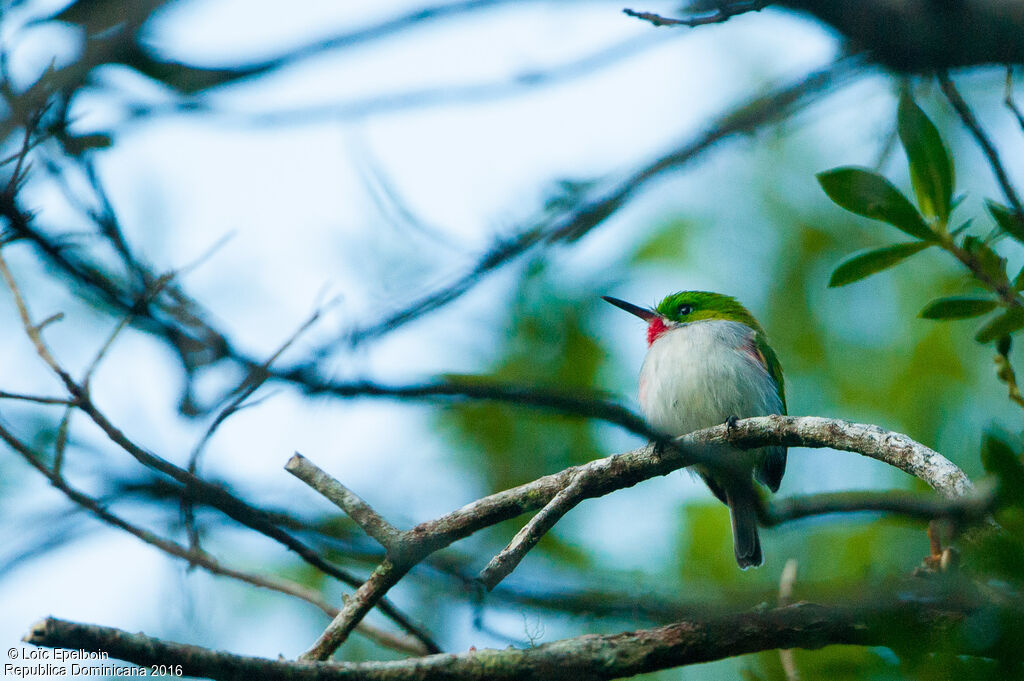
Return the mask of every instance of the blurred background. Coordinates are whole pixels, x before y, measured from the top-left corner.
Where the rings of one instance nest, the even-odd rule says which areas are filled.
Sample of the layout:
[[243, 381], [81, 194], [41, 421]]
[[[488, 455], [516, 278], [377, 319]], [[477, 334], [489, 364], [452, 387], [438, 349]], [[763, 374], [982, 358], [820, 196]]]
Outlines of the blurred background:
[[[840, 211], [819, 189], [814, 173], [847, 163], [875, 167], [908, 191], [907, 161], [894, 137], [899, 79], [874, 66], [838, 62], [845, 47], [829, 28], [773, 7], [698, 28], [658, 28], [623, 14], [614, 2], [459, 0], [438, 4], [178, 0], [170, 3], [3, 2], [0, 35], [7, 92], [63, 76], [66, 130], [35, 147], [19, 200], [41, 235], [71, 259], [132, 291], [132, 260], [157, 274], [181, 269], [173, 284], [192, 301], [161, 317], [180, 323], [186, 310], [229, 340], [231, 353], [192, 356], [152, 324], [133, 324], [119, 334], [90, 381], [95, 402], [132, 440], [184, 467], [245, 370], [233, 356], [265, 361], [319, 309], [323, 314], [290, 345], [274, 366], [313, 368], [323, 380], [409, 385], [451, 376], [487, 376], [515, 384], [606, 392], [635, 407], [635, 381], [646, 348], [642, 324], [599, 300], [605, 293], [647, 306], [678, 289], [711, 289], [739, 297], [762, 322], [785, 370], [790, 414], [841, 417], [907, 433], [977, 476], [980, 433], [991, 424], [1015, 429], [1019, 417], [992, 369], [991, 351], [972, 342], [973, 326], [917, 318], [928, 299], [963, 290], [964, 273], [937, 251], [847, 288], [827, 289], [829, 273], [852, 250], [891, 242], [893, 229]], [[583, 504], [570, 513], [507, 580], [481, 602], [469, 581], [524, 523], [519, 518], [458, 543], [412, 573], [390, 596], [447, 651], [534, 644], [590, 632], [619, 632], [725, 608], [774, 602], [786, 559], [798, 560], [797, 596], [911, 571], [929, 550], [922, 524], [865, 515], [821, 517], [762, 531], [766, 565], [743, 572], [734, 567], [727, 509], [686, 473], [677, 473]], [[282, 469], [296, 450], [319, 464], [402, 528], [431, 519], [482, 496], [585, 461], [634, 448], [643, 441], [613, 426], [497, 403], [314, 395], [292, 382], [271, 380], [214, 432], [197, 458], [197, 471], [259, 506], [287, 514], [298, 535], [355, 575], [368, 574], [381, 552], [333, 507]], [[308, 647], [329, 620], [310, 604], [198, 570], [81, 511], [11, 450], [0, 446], [0, 641], [14, 645], [34, 621], [48, 614], [246, 654], [293, 657]], [[144, 527], [187, 544], [190, 533], [225, 564], [303, 582], [337, 605], [350, 589], [318, 573], [285, 549], [201, 505], [184, 511], [178, 494], [77, 414], [68, 423], [63, 469], [69, 482]], [[79, 377], [126, 314], [111, 296], [75, 277], [29, 240], [3, 249], [37, 320], [63, 313], [44, 333], [61, 362]], [[577, 234], [551, 236], [560, 223], [660, 159], [727, 125], [729, 115], [825, 69], [832, 79], [791, 106], [637, 182], [608, 218]], [[896, 470], [847, 452], [794, 449], [780, 494], [914, 488], [915, 480]], [[996, 193], [990, 170], [940, 93], [924, 85], [914, 92], [953, 150], [964, 214], [981, 216], [984, 197]], [[0, 391], [60, 396], [61, 388], [23, 333], [9, 289], [0, 290]], [[1014, 172], [1022, 171], [1018, 123], [1002, 104], [1004, 70], [982, 69], [954, 75]], [[882, 678], [898, 668], [887, 649], [835, 647], [796, 654], [806, 678]], [[61, 436], [64, 407], [3, 400], [0, 413], [9, 427], [47, 453]], [[650, 675], [667, 679], [783, 678], [776, 652]], [[338, 653], [342, 659], [390, 659], [400, 655], [356, 635]], [[17, 113], [7, 97], [3, 157], [18, 152]], [[138, 29], [131, 50], [108, 50], [126, 23]], [[114, 217], [125, 250], [101, 227]], [[436, 310], [425, 294], [457, 292]], [[389, 631], [394, 624], [374, 612], [367, 621]], [[517, 251], [523, 235], [542, 235]]]

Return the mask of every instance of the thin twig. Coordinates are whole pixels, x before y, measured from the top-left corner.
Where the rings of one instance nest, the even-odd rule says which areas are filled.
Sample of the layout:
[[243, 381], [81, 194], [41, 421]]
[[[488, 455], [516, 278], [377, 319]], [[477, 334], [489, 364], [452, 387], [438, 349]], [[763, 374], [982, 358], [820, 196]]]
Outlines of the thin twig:
[[998, 151], [951, 80], [947, 72], [941, 70], [937, 76], [942, 90], [965, 126], [971, 133], [987, 158], [1005, 197], [1013, 209], [1018, 220], [1024, 215], [1024, 207], [1000, 159]]
[[577, 505], [583, 494], [585, 482], [585, 470], [570, 479], [569, 484], [555, 495], [515, 536], [508, 546], [495, 556], [479, 574], [478, 579], [487, 591], [491, 590], [516, 568], [525, 556], [556, 523], [570, 510]]
[[[189, 457], [187, 471], [193, 475], [197, 474], [201, 455], [219, 427], [229, 418], [243, 408], [245, 404], [253, 405], [245, 402], [269, 379], [268, 368], [307, 330], [320, 319], [323, 310], [319, 308], [259, 366], [251, 368], [248, 374], [239, 386], [234, 392], [234, 396], [214, 418], [194, 447]], [[196, 548], [200, 547], [200, 536], [194, 511], [195, 498], [187, 486], [181, 500], [181, 510], [191, 547]]]
[[4, 391], [0, 390], [0, 399], [9, 399], [30, 402], [39, 404], [58, 405], [67, 405], [74, 404], [74, 400], [68, 398], [64, 398], [44, 396], [39, 396], [27, 394]]
[[7, 265], [2, 249], [0, 249], [0, 275], [12, 293], [18, 313], [24, 329], [35, 348], [37, 354], [61, 380], [74, 399], [80, 399], [79, 389], [74, 380], [57, 362], [42, 338], [40, 328], [46, 325], [45, 321], [38, 326], [33, 323], [25, 301], [17, 284]]
[[393, 550], [403, 534], [393, 526], [357, 495], [306, 458], [297, 453], [286, 464], [285, 469], [339, 507], [371, 537], [387, 550]]
[[[305, 561], [323, 572], [352, 586], [362, 585], [361, 580], [325, 560], [316, 552], [273, 523], [263, 511], [238, 498], [220, 486], [212, 484], [138, 445], [108, 419], [95, 405], [88, 394], [56, 360], [39, 332], [39, 327], [32, 324], [30, 314], [19, 287], [10, 272], [0, 249], [0, 274], [12, 291], [24, 328], [34, 345], [37, 353], [62, 381], [68, 391], [75, 399], [75, 406], [87, 415], [104, 433], [109, 439], [143, 465], [168, 476], [192, 491], [206, 502], [240, 523], [280, 543], [296, 553]], [[385, 599], [376, 603], [381, 611], [408, 633], [418, 639], [432, 652], [439, 652], [439, 648], [429, 635]]]
[[[784, 607], [790, 604], [797, 574], [798, 562], [795, 558], [789, 558], [785, 564], [780, 579], [778, 602], [779, 607]], [[795, 662], [794, 651], [790, 648], [779, 648], [780, 659], [787, 681], [800, 681], [800, 676]]]
[[[56, 470], [52, 471], [47, 468], [39, 455], [12, 433], [4, 424], [0, 421], [0, 438], [70, 500], [105, 523], [125, 532], [173, 557], [187, 561], [191, 565], [200, 567], [213, 574], [227, 577], [255, 586], [295, 597], [314, 605], [330, 617], [337, 616], [338, 610], [323, 599], [320, 593], [301, 584], [274, 576], [267, 576], [232, 568], [224, 565], [206, 552], [191, 550], [177, 543], [137, 526], [108, 510], [94, 498], [70, 486]], [[358, 632], [383, 645], [409, 654], [420, 655], [430, 652], [420, 641], [407, 637], [399, 637], [371, 626], [360, 626]]]
[[16, 164], [7, 185], [4, 190], [3, 194], [13, 196], [17, 191], [19, 185], [23, 178], [23, 171], [27, 170], [24, 165], [25, 160], [33, 147], [32, 140], [32, 136], [46, 112], [47, 107], [43, 105], [35, 114], [31, 116], [29, 121], [26, 120], [22, 144], [20, 150], [16, 156]]
[[716, 11], [707, 15], [682, 18], [670, 18], [651, 12], [623, 9], [623, 14], [648, 22], [657, 27], [664, 26], [679, 26], [694, 27], [725, 22], [737, 15], [753, 11], [759, 12], [770, 4], [770, 0], [757, 0], [745, 2], [730, 2], [726, 0], [719, 3]]
[[1009, 64], [1006, 68], [1006, 76], [1004, 96], [1004, 103], [1012, 113], [1016, 119], [1023, 132], [1024, 130], [1024, 114], [1015, 102], [1013, 90], [1013, 66]]

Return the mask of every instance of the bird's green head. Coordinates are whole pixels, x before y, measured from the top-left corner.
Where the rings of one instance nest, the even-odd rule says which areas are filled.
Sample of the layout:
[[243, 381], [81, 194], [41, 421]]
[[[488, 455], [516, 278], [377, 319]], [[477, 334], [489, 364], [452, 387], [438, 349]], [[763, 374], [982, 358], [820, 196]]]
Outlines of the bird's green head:
[[723, 294], [701, 291], [682, 291], [666, 296], [653, 310], [668, 321], [679, 323], [687, 323], [704, 320], [719, 320], [740, 322], [760, 332], [763, 330], [751, 313], [735, 298]]
[[680, 291], [667, 296], [652, 309], [643, 308], [615, 298], [603, 297], [606, 301], [643, 319], [648, 322], [648, 342], [651, 343], [664, 332], [675, 326], [708, 320], [735, 321], [746, 325], [763, 334], [762, 329], [757, 321], [749, 311], [733, 297], [717, 293], [702, 291]]

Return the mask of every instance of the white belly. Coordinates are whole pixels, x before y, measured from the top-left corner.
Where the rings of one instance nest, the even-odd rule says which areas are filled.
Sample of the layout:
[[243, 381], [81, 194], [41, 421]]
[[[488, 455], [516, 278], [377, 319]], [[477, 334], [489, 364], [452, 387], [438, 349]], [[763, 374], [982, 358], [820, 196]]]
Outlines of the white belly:
[[743, 323], [715, 320], [694, 322], [667, 331], [652, 344], [643, 363], [640, 376], [639, 400], [644, 416], [652, 426], [668, 434], [679, 435], [723, 423], [731, 415], [739, 418], [783, 413], [783, 406], [774, 381], [760, 362], [743, 349], [754, 331]]

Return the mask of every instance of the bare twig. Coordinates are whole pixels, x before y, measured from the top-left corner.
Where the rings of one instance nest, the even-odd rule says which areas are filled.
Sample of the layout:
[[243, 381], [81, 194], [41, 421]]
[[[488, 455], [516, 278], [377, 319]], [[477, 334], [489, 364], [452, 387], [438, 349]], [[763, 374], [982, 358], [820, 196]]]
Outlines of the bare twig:
[[739, 1], [732, 1], [724, 0], [718, 4], [718, 8], [714, 12], [701, 16], [681, 18], [670, 18], [651, 12], [638, 11], [631, 9], [623, 9], [624, 14], [650, 23], [655, 26], [679, 26], [694, 27], [711, 24], [722, 23], [737, 15], [753, 11], [760, 11], [770, 4], [770, 0]]
[[[37, 353], [58, 377], [75, 400], [75, 406], [89, 417], [109, 439], [143, 465], [170, 477], [190, 490], [198, 497], [240, 523], [280, 543], [298, 554], [304, 561], [337, 579], [353, 586], [363, 584], [361, 580], [325, 560], [316, 552], [276, 525], [264, 511], [245, 502], [218, 485], [212, 484], [138, 445], [108, 419], [93, 403], [87, 391], [58, 363], [43, 339], [38, 325], [34, 325], [21, 291], [8, 268], [0, 249], [0, 274], [11, 290], [25, 330], [35, 347]], [[377, 604], [383, 612], [404, 630], [421, 641], [430, 652], [439, 652], [439, 648], [429, 635], [387, 601], [381, 600]]]
[[1024, 130], [1024, 114], [1015, 102], [1013, 90], [1013, 66], [1009, 64], [1006, 68], [1006, 75], [1004, 95], [1004, 103], [1014, 116], [1023, 132]]
[[319, 307], [261, 364], [251, 369], [249, 373], [239, 387], [235, 389], [234, 396], [214, 418], [202, 437], [194, 448], [190, 456], [188, 471], [193, 472], [197, 471], [198, 460], [204, 448], [221, 424], [241, 408], [244, 402], [256, 392], [270, 377], [269, 369], [299, 338], [321, 318], [324, 310]]
[[4, 391], [0, 390], [0, 399], [7, 399], [30, 402], [39, 404], [62, 405], [69, 405], [74, 403], [73, 399], [44, 396], [39, 396], [27, 394]]
[[943, 92], [965, 126], [970, 132], [987, 158], [1005, 197], [1014, 210], [1015, 215], [1019, 220], [1024, 214], [1024, 207], [1000, 159], [998, 151], [985, 132], [947, 73], [943, 71], [938, 73], [938, 80]]
[[578, 504], [582, 497], [584, 489], [585, 470], [571, 478], [567, 485], [561, 490], [518, 532], [508, 546], [495, 556], [481, 572], [478, 578], [486, 590], [491, 591], [503, 579], [515, 569], [525, 556], [554, 525], [570, 510]]
[[[268, 368], [307, 330], [320, 319], [323, 310], [319, 308], [259, 366], [251, 368], [247, 376], [235, 390], [234, 395], [213, 419], [203, 435], [195, 445], [190, 455], [187, 469], [189, 473], [195, 475], [198, 471], [201, 455], [219, 427], [230, 417], [252, 402], [245, 403], [269, 378]], [[194, 497], [191, 493], [191, 489], [187, 487], [182, 497], [181, 509], [190, 543], [194, 548], [200, 546], [200, 536], [194, 511]]]
[[400, 539], [400, 532], [357, 495], [300, 454], [296, 453], [286, 464], [285, 469], [290, 473], [311, 487], [340, 508], [370, 536], [380, 543], [385, 549], [392, 550]]
[[[335, 607], [326, 602], [318, 592], [299, 583], [273, 576], [266, 576], [225, 566], [206, 552], [190, 549], [131, 523], [110, 511], [94, 498], [70, 486], [60, 474], [56, 466], [52, 471], [45, 466], [41, 457], [0, 422], [0, 439], [16, 452], [70, 500], [105, 523], [125, 532], [173, 557], [187, 561], [191, 565], [198, 566], [213, 574], [227, 577], [255, 586], [295, 597], [314, 605], [330, 617], [334, 617], [338, 611]], [[394, 635], [361, 622], [357, 631], [382, 645], [410, 654], [421, 655], [430, 652], [421, 642], [413, 638]]]
[[16, 163], [7, 185], [3, 191], [4, 195], [13, 196], [16, 192], [23, 179], [23, 171], [27, 170], [25, 162], [34, 145], [31, 139], [48, 108], [44, 105], [25, 122], [23, 139], [20, 151], [15, 155]]
[[[798, 562], [795, 558], [789, 558], [785, 564], [780, 579], [778, 603], [779, 607], [784, 607], [790, 604], [797, 574]], [[787, 681], [800, 681], [800, 676], [795, 661], [793, 650], [789, 648], [779, 648], [780, 659]]]
[[36, 326], [32, 321], [25, 301], [0, 249], [0, 275], [12, 293], [18, 313], [25, 331], [35, 348], [37, 354], [61, 380], [72, 396], [76, 400], [81, 398], [80, 392], [72, 377], [59, 365], [43, 340], [41, 334], [41, 329], [49, 322], [45, 321]]

